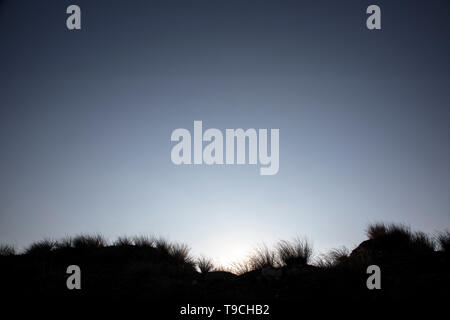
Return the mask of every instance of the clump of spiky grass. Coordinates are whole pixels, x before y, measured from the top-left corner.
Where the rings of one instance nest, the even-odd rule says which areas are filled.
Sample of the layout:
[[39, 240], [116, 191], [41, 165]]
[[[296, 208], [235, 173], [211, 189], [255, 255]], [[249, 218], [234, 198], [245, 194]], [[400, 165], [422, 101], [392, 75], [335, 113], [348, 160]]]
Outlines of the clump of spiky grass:
[[55, 244], [56, 249], [65, 249], [72, 248], [73, 246], [73, 241], [72, 237], [67, 236], [57, 241]]
[[120, 236], [114, 241], [113, 245], [116, 246], [132, 246], [133, 244], [133, 239], [129, 237], [125, 236]]
[[108, 244], [107, 240], [102, 236], [102, 235], [99, 234], [95, 235], [80, 235], [76, 236], [73, 240], [73, 246], [76, 248], [80, 249], [84, 249], [101, 248], [107, 246]]
[[56, 241], [47, 238], [33, 243], [25, 250], [26, 255], [27, 254], [36, 255], [49, 253], [49, 252], [53, 251], [56, 247]]
[[343, 246], [343, 247], [330, 250], [327, 254], [323, 254], [316, 259], [315, 264], [320, 267], [325, 268], [331, 268], [342, 265], [343, 264], [348, 260], [350, 253], [349, 249]]
[[327, 254], [321, 254], [317, 256], [316, 257], [314, 260], [314, 265], [320, 268], [330, 268], [334, 267], [333, 262]]
[[154, 246], [161, 254], [169, 256], [171, 251], [171, 245], [169, 241], [163, 238], [159, 238], [154, 240]]
[[271, 250], [264, 244], [254, 249], [254, 251], [248, 258], [247, 264], [248, 263], [251, 270], [257, 270], [262, 269], [268, 267], [278, 267], [280, 264], [277, 255], [275, 251]]
[[231, 266], [226, 267], [228, 266], [218, 265], [220, 266], [215, 266], [211, 271], [220, 272], [235, 273], [236, 275], [235, 269]]
[[346, 262], [349, 257], [350, 253], [349, 249], [344, 246], [343, 247], [332, 249], [328, 254], [329, 257], [333, 264], [334, 265], [339, 265]]
[[194, 259], [191, 257], [190, 252], [190, 247], [185, 244], [175, 243], [169, 245], [169, 256], [173, 259], [179, 264], [185, 264], [194, 265]]
[[447, 253], [450, 253], [450, 233], [449, 231], [445, 231], [437, 234], [436, 239], [438, 243], [440, 250], [441, 250]]
[[366, 231], [368, 238], [377, 242], [386, 248], [408, 250], [418, 252], [430, 252], [435, 250], [435, 244], [433, 239], [423, 232], [412, 232], [410, 228], [402, 224], [391, 224], [378, 223], [369, 225]]
[[242, 275], [249, 272], [253, 271], [252, 267], [248, 260], [245, 261], [233, 262], [230, 268], [230, 272], [231, 272], [237, 275]]
[[367, 228], [366, 229], [366, 234], [368, 238], [372, 240], [375, 239], [379, 238], [385, 235], [386, 235], [388, 228], [386, 224], [382, 223], [376, 223], [372, 224], [369, 224]]
[[140, 247], [154, 247], [155, 245], [156, 240], [152, 237], [144, 235], [140, 236], [137, 236], [133, 238], [133, 242], [135, 246]]
[[371, 224], [366, 228], [366, 233], [369, 239], [374, 240], [380, 239], [389, 241], [395, 243], [406, 243], [410, 241], [412, 237], [412, 233], [409, 227], [402, 224], [389, 224], [387, 225], [383, 223], [374, 223], [376, 224]]
[[[195, 262], [190, 253], [190, 248], [188, 245], [179, 243], [172, 243], [167, 240], [168, 239], [162, 238], [152, 239], [151, 242], [152, 247], [154, 248], [163, 256], [179, 265], [189, 265], [194, 266]], [[151, 244], [148, 241], [147, 244]]]
[[417, 251], [428, 252], [432, 252], [436, 249], [436, 244], [433, 239], [423, 232], [415, 232], [412, 234], [410, 246], [412, 250]]
[[214, 269], [214, 265], [211, 259], [204, 256], [201, 256], [201, 257], [197, 259], [196, 264], [201, 273], [207, 273], [213, 270]]
[[16, 251], [14, 246], [6, 244], [1, 244], [0, 247], [0, 256], [11, 256], [16, 254]]
[[284, 265], [307, 265], [311, 259], [313, 252], [313, 246], [305, 239], [297, 238], [290, 242], [288, 241], [280, 241], [277, 245], [277, 251], [280, 262]]

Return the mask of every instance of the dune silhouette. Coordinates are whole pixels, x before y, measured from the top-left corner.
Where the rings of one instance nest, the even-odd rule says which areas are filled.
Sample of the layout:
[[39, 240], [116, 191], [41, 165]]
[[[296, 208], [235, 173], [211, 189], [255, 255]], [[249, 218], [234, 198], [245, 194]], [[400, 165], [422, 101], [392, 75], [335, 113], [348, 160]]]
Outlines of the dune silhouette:
[[[367, 239], [351, 251], [344, 247], [332, 250], [326, 254], [315, 255], [309, 242], [299, 237], [291, 241], [280, 241], [273, 249], [263, 245], [257, 248], [246, 259], [227, 268], [216, 267], [208, 257], [192, 257], [187, 245], [170, 242], [164, 239], [145, 236], [135, 237], [120, 237], [110, 244], [100, 235], [82, 235], [56, 240], [46, 239], [33, 243], [22, 253], [17, 253], [12, 246], [4, 245], [0, 246], [0, 271], [5, 277], [1, 286], [13, 299], [42, 298], [116, 299], [190, 301], [281, 301], [289, 302], [296, 301], [366, 301], [383, 302], [409, 300], [444, 300], [449, 298], [450, 274], [449, 232], [443, 232], [432, 237], [422, 232], [413, 232], [403, 225], [378, 223], [367, 227]], [[67, 270], [68, 265], [77, 265], [81, 270], [81, 290], [68, 290], [66, 283], [68, 277]], [[368, 276], [367, 269], [369, 265], [378, 265], [381, 271], [381, 290], [369, 290], [366, 285]]]

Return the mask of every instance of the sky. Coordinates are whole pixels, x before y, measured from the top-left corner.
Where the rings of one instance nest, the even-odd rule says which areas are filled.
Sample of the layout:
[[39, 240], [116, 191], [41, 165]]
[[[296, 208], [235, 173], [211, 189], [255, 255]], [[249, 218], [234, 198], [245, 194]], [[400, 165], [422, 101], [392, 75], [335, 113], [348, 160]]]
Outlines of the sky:
[[[224, 266], [244, 257], [255, 245], [301, 236], [309, 238], [318, 253], [344, 245], [351, 249], [365, 239], [364, 230], [369, 223], [381, 221], [404, 223], [416, 229], [431, 233], [450, 227], [450, 2], [442, 0], [422, 1], [284, 1], [214, 0], [164, 1], [0, 0], [0, 242], [23, 248], [35, 240], [87, 233], [100, 233], [111, 240], [120, 235], [152, 234], [188, 244], [196, 255], [205, 254]], [[179, 127], [193, 131], [194, 119], [203, 121], [203, 129], [279, 128], [279, 173], [271, 176], [261, 176], [257, 165], [174, 165], [171, 160], [171, 132]], [[366, 8], [372, 4], [380, 5], [382, 30], [366, 29]], [[81, 7], [81, 30], [66, 29], [66, 8], [73, 3]]]

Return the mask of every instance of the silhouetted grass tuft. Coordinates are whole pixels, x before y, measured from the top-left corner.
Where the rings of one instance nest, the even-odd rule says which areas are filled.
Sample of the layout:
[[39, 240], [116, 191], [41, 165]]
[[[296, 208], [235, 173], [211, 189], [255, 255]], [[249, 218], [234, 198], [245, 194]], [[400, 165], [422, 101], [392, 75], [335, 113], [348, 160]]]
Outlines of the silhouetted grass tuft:
[[376, 224], [371, 224], [367, 227], [366, 232], [367, 237], [372, 240], [375, 239], [379, 238], [386, 235], [388, 228], [385, 223], [374, 223]]
[[372, 224], [368, 226], [366, 233], [369, 239], [374, 240], [381, 239], [385, 239], [391, 241], [395, 243], [407, 243], [412, 239], [412, 234], [410, 228], [404, 225], [400, 224], [391, 224], [387, 225], [383, 223], [375, 223], [377, 224]]
[[174, 259], [177, 263], [181, 265], [184, 264], [194, 265], [195, 264], [193, 259], [190, 255], [190, 248], [186, 244], [182, 244], [177, 243], [173, 244], [169, 244], [169, 256]]
[[366, 231], [366, 233], [369, 239], [375, 241], [385, 249], [408, 250], [419, 252], [430, 252], [435, 250], [435, 244], [432, 238], [422, 232], [412, 232], [409, 227], [401, 224], [391, 224], [387, 225], [383, 223], [378, 223], [369, 225]]
[[322, 254], [315, 258], [314, 265], [320, 268], [329, 268], [334, 267], [332, 260], [331, 260], [327, 254]]
[[277, 245], [277, 251], [280, 262], [285, 265], [304, 265], [308, 264], [312, 256], [313, 252], [313, 248], [306, 239], [296, 238], [292, 242], [286, 241], [280, 241]]
[[237, 274], [234, 269], [233, 266], [225, 267], [227, 266], [220, 265], [215, 267], [210, 271], [220, 272], [224, 272], [233, 273]]
[[271, 250], [264, 244], [254, 249], [252, 253], [248, 256], [246, 260], [242, 262], [233, 263], [230, 269], [237, 274], [242, 274], [250, 272], [250, 271], [259, 270], [269, 267], [274, 268], [278, 268], [284, 266], [303, 266], [309, 263], [313, 254], [313, 249], [309, 242], [305, 239], [300, 238], [296, 238], [292, 241], [280, 241], [276, 246], [275, 250]]
[[436, 245], [432, 238], [430, 237], [426, 234], [422, 232], [416, 232], [412, 234], [410, 246], [413, 251], [422, 252], [432, 252], [436, 249]]
[[64, 249], [73, 248], [73, 240], [71, 237], [67, 236], [67, 237], [61, 239], [56, 242], [55, 245], [56, 249]]
[[211, 259], [203, 256], [199, 258], [198, 258], [196, 264], [201, 273], [207, 273], [213, 270], [214, 269], [214, 265]]
[[116, 241], [114, 241], [113, 245], [116, 246], [131, 246], [135, 243], [133, 243], [133, 239], [126, 236], [119, 236]]
[[440, 250], [441, 250], [447, 253], [450, 253], [450, 233], [449, 231], [445, 231], [437, 234], [437, 241], [439, 245]]
[[86, 249], [99, 248], [107, 246], [108, 243], [104, 237], [98, 234], [96, 235], [80, 235], [76, 236], [73, 240], [73, 245], [75, 248], [82, 249]]
[[169, 256], [171, 251], [171, 245], [166, 239], [162, 238], [155, 239], [154, 246], [161, 254]]
[[249, 262], [248, 259], [247, 261], [233, 262], [230, 269], [232, 273], [235, 273], [236, 275], [240, 275], [253, 271], [252, 267]]
[[26, 254], [35, 255], [46, 254], [50, 252], [56, 248], [56, 243], [54, 240], [48, 239], [43, 239], [43, 240], [33, 243], [27, 248], [25, 252]]
[[316, 259], [315, 264], [319, 267], [326, 268], [330, 268], [342, 265], [343, 264], [348, 261], [348, 260], [350, 253], [349, 249], [345, 247], [341, 247], [341, 248], [332, 249], [326, 254], [321, 255], [321, 256]]
[[350, 254], [350, 253], [349, 249], [343, 246], [344, 247], [333, 249], [328, 253], [328, 254], [332, 261], [334, 265], [338, 265], [344, 263], [348, 258]]
[[275, 251], [270, 250], [267, 246], [263, 244], [255, 249], [253, 253], [249, 256], [248, 261], [251, 270], [257, 270], [262, 269], [268, 267], [278, 267], [280, 264]]
[[135, 246], [140, 247], [154, 247], [155, 245], [156, 240], [152, 237], [143, 235], [141, 236], [137, 236], [133, 238], [133, 242]]
[[16, 254], [16, 251], [14, 246], [9, 245], [5, 244], [1, 244], [0, 247], [0, 256], [11, 256]]

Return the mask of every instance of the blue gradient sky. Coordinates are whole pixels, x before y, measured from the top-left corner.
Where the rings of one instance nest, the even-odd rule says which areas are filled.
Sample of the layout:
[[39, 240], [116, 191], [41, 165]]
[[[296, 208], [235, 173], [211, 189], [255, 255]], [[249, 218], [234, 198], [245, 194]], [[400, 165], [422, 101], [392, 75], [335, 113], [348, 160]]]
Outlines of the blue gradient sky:
[[[302, 235], [310, 238], [319, 252], [342, 245], [352, 248], [364, 239], [364, 227], [373, 221], [402, 222], [428, 233], [450, 227], [450, 4], [446, 1], [125, 1], [4, 1], [0, 1], [0, 241], [22, 247], [39, 238], [99, 232], [112, 239], [118, 235], [155, 234], [188, 243], [196, 254], [206, 254], [226, 264], [245, 255], [254, 245]], [[171, 132], [178, 127], [193, 130], [193, 120], [202, 120], [204, 128], [280, 128], [280, 170], [276, 176], [260, 176], [257, 166], [174, 166], [170, 160]], [[82, 31], [71, 32], [65, 28], [66, 6], [79, 3], [82, 11]], [[373, 32], [365, 28], [365, 9], [374, 2], [382, 8], [382, 30]]]

